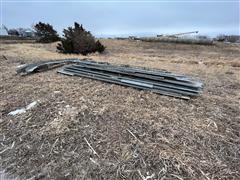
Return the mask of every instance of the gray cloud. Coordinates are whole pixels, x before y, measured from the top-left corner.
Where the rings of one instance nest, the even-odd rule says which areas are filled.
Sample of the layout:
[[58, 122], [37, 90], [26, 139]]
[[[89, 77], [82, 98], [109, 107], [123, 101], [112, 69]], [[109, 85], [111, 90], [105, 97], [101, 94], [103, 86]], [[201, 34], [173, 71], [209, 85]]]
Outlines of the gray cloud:
[[3, 24], [9, 27], [29, 27], [30, 25], [39, 21], [48, 22], [54, 25], [60, 33], [64, 28], [73, 24], [74, 21], [81, 23], [89, 30], [98, 35], [140, 34], [155, 33], [179, 32], [191, 30], [198, 30], [205, 34], [216, 34], [220, 33], [235, 34], [239, 34], [239, 2], [228, 2], [194, 2], [188, 2], [182, 3], [178, 2], [164, 3], [163, 2], [153, 3], [148, 2], [134, 3], [71, 3], [64, 2], [59, 3], [55, 2], [49, 3], [46, 2], [42, 3], [11, 3], [3, 2]]

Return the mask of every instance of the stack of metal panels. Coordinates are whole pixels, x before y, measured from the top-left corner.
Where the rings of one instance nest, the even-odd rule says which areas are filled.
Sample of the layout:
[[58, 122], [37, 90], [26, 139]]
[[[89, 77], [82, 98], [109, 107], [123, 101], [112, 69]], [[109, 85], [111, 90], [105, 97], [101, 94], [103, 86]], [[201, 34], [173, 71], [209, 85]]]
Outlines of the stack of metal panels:
[[178, 75], [173, 73], [162, 70], [149, 69], [136, 67], [124, 66], [112, 65], [108, 63], [102, 63], [91, 61], [82, 61], [77, 64], [67, 66], [57, 72], [67, 75], [84, 77], [103, 81], [107, 82], [136, 88], [145, 90], [149, 90], [153, 92], [165, 95], [186, 99], [190, 99], [190, 97], [198, 96], [202, 89], [202, 83], [191, 78], [182, 75]]

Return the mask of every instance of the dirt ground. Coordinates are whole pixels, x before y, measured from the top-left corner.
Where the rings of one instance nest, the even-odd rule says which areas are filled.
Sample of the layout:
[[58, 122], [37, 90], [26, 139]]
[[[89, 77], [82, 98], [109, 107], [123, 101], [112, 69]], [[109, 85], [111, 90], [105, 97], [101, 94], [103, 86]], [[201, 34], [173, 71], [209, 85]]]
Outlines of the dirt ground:
[[[56, 52], [55, 44], [36, 44], [32, 43], [10, 44], [0, 44], [0, 65], [1, 69], [0, 100], [0, 111], [1, 115], [0, 124], [1, 137], [0, 142], [1, 170], [9, 176], [22, 179], [174, 179], [240, 179], [240, 83], [240, 45], [218, 43], [212, 46], [171, 44], [163, 43], [150, 43], [137, 41], [119, 40], [101, 40], [107, 47], [105, 54], [93, 54], [88, 56], [60, 54]], [[56, 69], [23, 77], [16, 74], [16, 68], [22, 64], [50, 59], [74, 58], [90, 58], [97, 61], [103, 61], [115, 64], [124, 64], [162, 69], [199, 78], [204, 82], [204, 92], [198, 97], [188, 101], [160, 95], [149, 92], [78, 77], [71, 77], [57, 74]], [[34, 101], [40, 101], [36, 106], [22, 114], [14, 116], [8, 115], [8, 113], [19, 108], [24, 107]]]

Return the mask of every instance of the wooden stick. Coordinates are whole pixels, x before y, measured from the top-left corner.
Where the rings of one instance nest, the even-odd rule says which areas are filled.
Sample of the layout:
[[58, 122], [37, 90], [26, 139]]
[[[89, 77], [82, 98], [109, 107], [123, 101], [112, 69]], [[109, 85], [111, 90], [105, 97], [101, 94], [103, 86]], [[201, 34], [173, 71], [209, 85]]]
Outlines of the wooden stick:
[[144, 143], [140, 141], [128, 128], [127, 130], [135, 139], [141, 143]]
[[53, 144], [51, 149], [50, 154], [52, 153], [53, 149], [58, 141], [59, 139], [58, 137]]
[[84, 140], [85, 140], [87, 144], [93, 152], [95, 154], [98, 156], [99, 159], [100, 157], [98, 154], [90, 144], [84, 136]]

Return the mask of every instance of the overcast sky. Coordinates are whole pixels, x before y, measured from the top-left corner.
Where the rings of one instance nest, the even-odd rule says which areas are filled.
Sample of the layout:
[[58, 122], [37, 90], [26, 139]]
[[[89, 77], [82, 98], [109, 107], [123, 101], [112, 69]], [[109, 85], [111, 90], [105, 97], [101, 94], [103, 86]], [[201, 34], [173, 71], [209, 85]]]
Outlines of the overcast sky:
[[27, 27], [31, 27], [31, 25], [40, 21], [50, 23], [61, 33], [63, 28], [68, 26], [72, 26], [74, 21], [81, 23], [86, 29], [91, 31], [95, 35], [99, 36], [120, 35], [152, 35], [164, 33], [173, 33], [198, 30], [202, 34], [216, 35], [221, 33], [228, 34], [240, 34], [239, 24], [240, 8], [240, 4], [239, 0], [234, 1], [228, 0], [212, 1], [210, 2], [206, 0], [196, 2], [178, 1], [174, 0], [171, 2], [164, 1], [158, 2], [154, 1], [136, 2], [131, 1], [117, 2], [108, 2], [104, 1], [100, 2], [77, 2], [77, 0], [68, 2], [38, 1], [39, 2], [22, 1], [20, 2], [7, 0], [3, 0], [1, 9], [2, 17], [2, 24], [6, 25], [8, 28]]

